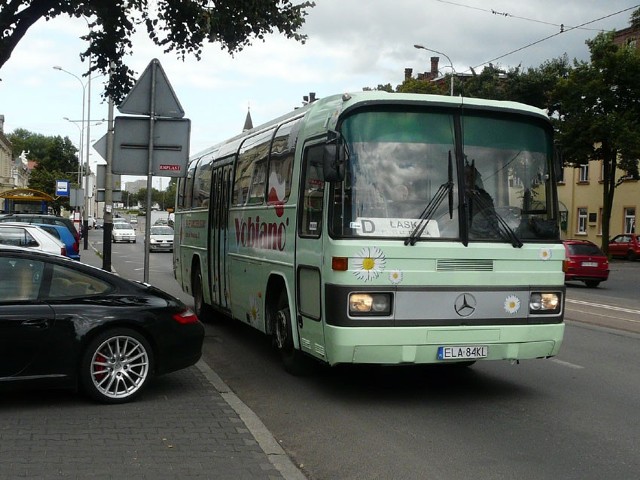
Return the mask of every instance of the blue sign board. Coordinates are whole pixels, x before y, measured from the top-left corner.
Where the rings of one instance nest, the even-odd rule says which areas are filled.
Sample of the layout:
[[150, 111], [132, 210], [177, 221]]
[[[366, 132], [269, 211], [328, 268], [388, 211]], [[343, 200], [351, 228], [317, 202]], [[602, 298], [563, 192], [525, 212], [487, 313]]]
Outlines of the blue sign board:
[[56, 195], [58, 196], [62, 196], [69, 197], [70, 193], [70, 182], [67, 180], [56, 180]]

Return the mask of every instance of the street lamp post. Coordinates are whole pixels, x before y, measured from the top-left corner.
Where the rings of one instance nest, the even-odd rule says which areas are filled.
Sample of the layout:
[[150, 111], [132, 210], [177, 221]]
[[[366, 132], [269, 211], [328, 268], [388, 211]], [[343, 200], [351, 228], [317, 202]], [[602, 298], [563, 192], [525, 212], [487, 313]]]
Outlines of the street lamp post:
[[[76, 75], [66, 70], [59, 66], [55, 66], [52, 68], [66, 73], [77, 79], [81, 85], [82, 89], [82, 107], [81, 132], [79, 152], [78, 184], [83, 191], [82, 220], [82, 229], [84, 241], [84, 249], [88, 250], [88, 190], [90, 144], [90, 108], [91, 104], [90, 100], [91, 90], [91, 77], [89, 74], [86, 84]], [[86, 148], [84, 148], [85, 128], [86, 121]], [[85, 121], [85, 101], [87, 105], [87, 115]], [[66, 117], [67, 121], [74, 122]]]
[[81, 127], [77, 124], [78, 122], [71, 119], [67, 117], [63, 117], [63, 119], [73, 124], [79, 131], [80, 138], [78, 146], [78, 156], [79, 158], [77, 174], [77, 182], [79, 187], [82, 187], [82, 170], [81, 166], [82, 162], [83, 142], [84, 133]]
[[[81, 189], [83, 188], [83, 165], [84, 159], [83, 153], [84, 137], [85, 115], [85, 110], [86, 88], [80, 77], [66, 70], [59, 66], [53, 66], [53, 69], [64, 72], [78, 80], [82, 88], [82, 110], [81, 129], [80, 127], [81, 136], [78, 159], [79, 159], [78, 176], [78, 183]], [[86, 237], [87, 233], [83, 226], [81, 229], [83, 237]], [[84, 203], [84, 199], [86, 192], [83, 195], [83, 205]], [[71, 122], [67, 117], [66, 119]]]
[[418, 49], [422, 49], [428, 51], [444, 56], [449, 62], [453, 73], [452, 73], [450, 81], [450, 96], [453, 96], [454, 84], [455, 69], [451, 60], [447, 55], [443, 53], [423, 46], [415, 43], [414, 48]]
[[[84, 242], [83, 246], [84, 250], [88, 250], [88, 212], [89, 208], [88, 195], [90, 166], [89, 162], [90, 148], [90, 120], [91, 112], [90, 114], [91, 100], [91, 71], [89, 71], [87, 82], [87, 123], [86, 146], [86, 164], [84, 184], [85, 182], [84, 202], [83, 227], [85, 235], [84, 236]], [[89, 57], [89, 66], [91, 66], [91, 54]], [[95, 223], [95, 216], [94, 221]]]

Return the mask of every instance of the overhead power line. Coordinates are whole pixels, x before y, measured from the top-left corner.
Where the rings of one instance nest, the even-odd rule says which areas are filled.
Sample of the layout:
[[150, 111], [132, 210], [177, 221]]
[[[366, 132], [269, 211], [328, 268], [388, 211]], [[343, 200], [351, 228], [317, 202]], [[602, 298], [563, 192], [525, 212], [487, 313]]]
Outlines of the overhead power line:
[[[526, 45], [481, 63], [471, 69], [475, 69], [484, 65], [490, 63], [540, 43], [557, 36], [596, 22], [640, 7], [640, 4], [597, 18], [573, 27], [569, 27], [565, 26], [558, 32]], [[442, 1], [444, 0], [437, 0]]]
[[517, 19], [547, 25], [559, 28], [560, 30], [564, 30], [578, 28], [585, 30], [597, 31], [600, 29], [588, 29], [581, 26], [572, 27], [562, 23], [560, 24], [516, 15], [506, 12], [501, 12], [494, 9], [481, 8], [446, 0], [435, 0], [441, 3], [447, 4], [469, 9], [476, 10], [498, 16]]

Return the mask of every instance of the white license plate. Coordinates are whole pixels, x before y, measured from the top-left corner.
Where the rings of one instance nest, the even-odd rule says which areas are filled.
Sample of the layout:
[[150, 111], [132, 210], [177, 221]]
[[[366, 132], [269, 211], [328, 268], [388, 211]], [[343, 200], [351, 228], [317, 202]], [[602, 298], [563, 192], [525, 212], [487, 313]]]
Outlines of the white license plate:
[[598, 265], [598, 263], [596, 262], [582, 262], [582, 266], [585, 267], [597, 267]]
[[463, 359], [473, 359], [484, 358], [488, 356], [488, 346], [440, 346], [438, 349], [438, 360]]

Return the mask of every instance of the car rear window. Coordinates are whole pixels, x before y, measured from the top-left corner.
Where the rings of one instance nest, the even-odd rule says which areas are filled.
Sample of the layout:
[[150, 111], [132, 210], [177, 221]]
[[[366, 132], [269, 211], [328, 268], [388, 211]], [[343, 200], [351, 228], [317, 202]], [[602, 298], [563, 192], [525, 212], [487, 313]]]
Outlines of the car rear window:
[[51, 235], [60, 240], [61, 239], [59, 231], [55, 228], [46, 226], [40, 226], [40, 228], [41, 228]]
[[603, 256], [604, 254], [599, 247], [593, 244], [569, 244], [568, 247], [570, 254], [575, 255], [590, 255], [594, 256], [596, 255]]

